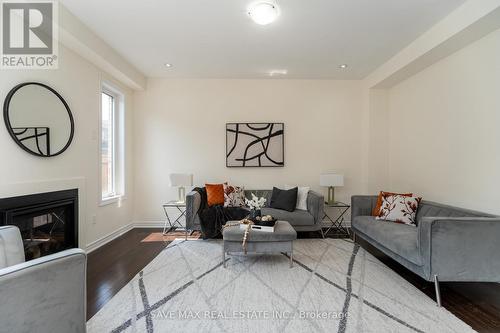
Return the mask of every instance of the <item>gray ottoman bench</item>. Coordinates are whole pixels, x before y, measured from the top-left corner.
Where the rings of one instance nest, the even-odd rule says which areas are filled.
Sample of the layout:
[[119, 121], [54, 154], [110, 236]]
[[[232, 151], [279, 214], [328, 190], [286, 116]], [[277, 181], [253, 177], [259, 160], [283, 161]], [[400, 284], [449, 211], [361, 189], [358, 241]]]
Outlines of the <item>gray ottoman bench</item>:
[[[274, 232], [267, 232], [255, 230], [251, 230], [247, 239], [247, 243], [246, 245], [248, 253], [279, 253], [283, 252], [289, 254], [290, 258], [290, 267], [293, 267], [293, 241], [297, 238], [297, 234], [293, 227], [286, 221], [277, 221], [276, 223]], [[242, 246], [242, 242], [245, 230], [236, 225], [224, 228], [223, 233], [223, 263], [226, 268], [226, 261], [225, 259], [226, 253], [235, 252], [243, 252]]]

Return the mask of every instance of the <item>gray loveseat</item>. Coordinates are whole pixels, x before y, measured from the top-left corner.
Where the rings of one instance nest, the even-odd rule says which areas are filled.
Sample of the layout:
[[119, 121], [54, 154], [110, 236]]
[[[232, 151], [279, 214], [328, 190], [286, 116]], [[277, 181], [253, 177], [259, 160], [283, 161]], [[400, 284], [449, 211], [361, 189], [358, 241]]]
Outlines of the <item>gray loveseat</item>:
[[[297, 209], [292, 212], [271, 208], [269, 206], [272, 190], [245, 190], [245, 196], [250, 199], [252, 192], [259, 197], [266, 197], [266, 205], [262, 210], [262, 215], [271, 215], [279, 220], [283, 220], [287, 221], [293, 226], [296, 231], [318, 231], [322, 232], [321, 223], [324, 212], [324, 196], [313, 191], [309, 191], [307, 201], [307, 210], [299, 210]], [[186, 195], [186, 225], [189, 230], [200, 230], [200, 222], [198, 212], [201, 202], [201, 198], [199, 192], [192, 191]]]
[[391, 222], [377, 220], [370, 214], [377, 201], [377, 196], [353, 196], [351, 200], [352, 210], [351, 226], [355, 236], [359, 236], [410, 270], [428, 281], [434, 281], [436, 289], [436, 297], [439, 307], [441, 303], [439, 288], [439, 281], [487, 282], [500, 282], [500, 258], [498, 254], [500, 247], [500, 217], [488, 214], [445, 205], [427, 201], [422, 201], [417, 212], [417, 227]]

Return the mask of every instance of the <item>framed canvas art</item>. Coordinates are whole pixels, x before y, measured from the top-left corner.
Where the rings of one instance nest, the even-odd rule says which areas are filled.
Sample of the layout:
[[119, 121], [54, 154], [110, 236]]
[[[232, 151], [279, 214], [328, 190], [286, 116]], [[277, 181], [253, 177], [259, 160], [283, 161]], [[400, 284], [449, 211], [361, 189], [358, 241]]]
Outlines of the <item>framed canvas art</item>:
[[284, 167], [284, 123], [226, 123], [226, 167]]

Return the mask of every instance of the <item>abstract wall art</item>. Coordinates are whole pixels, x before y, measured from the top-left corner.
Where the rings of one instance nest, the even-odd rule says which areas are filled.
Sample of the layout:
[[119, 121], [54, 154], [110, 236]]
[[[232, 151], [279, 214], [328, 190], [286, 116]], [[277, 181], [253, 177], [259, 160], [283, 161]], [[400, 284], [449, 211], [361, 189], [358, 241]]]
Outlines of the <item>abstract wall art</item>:
[[284, 167], [284, 123], [226, 123], [226, 167]]

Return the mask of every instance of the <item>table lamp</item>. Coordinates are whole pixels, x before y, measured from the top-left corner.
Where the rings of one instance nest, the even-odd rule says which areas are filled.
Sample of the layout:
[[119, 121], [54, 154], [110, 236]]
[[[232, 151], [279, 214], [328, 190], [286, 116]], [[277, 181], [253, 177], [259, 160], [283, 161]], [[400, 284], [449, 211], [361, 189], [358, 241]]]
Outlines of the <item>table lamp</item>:
[[339, 187], [344, 186], [344, 176], [339, 174], [334, 174], [330, 173], [328, 174], [321, 174], [320, 177], [320, 186], [328, 187], [328, 204], [332, 204], [335, 202], [334, 195], [334, 187]]
[[185, 187], [188, 186], [193, 186], [193, 175], [191, 174], [190, 174], [173, 173], [169, 175], [170, 181], [170, 186], [173, 187], [178, 187], [178, 192], [179, 198], [178, 202], [185, 202]]

